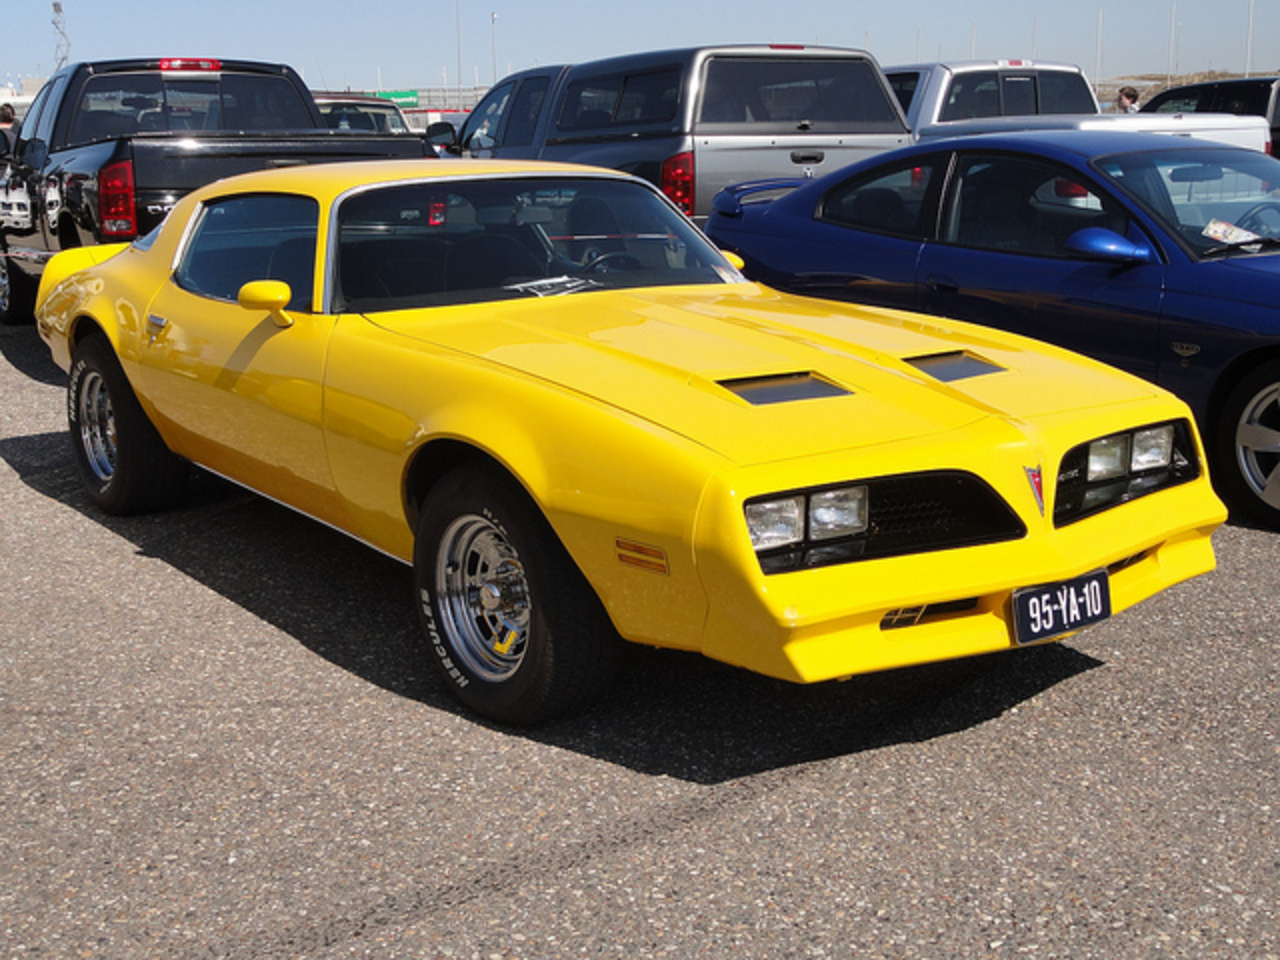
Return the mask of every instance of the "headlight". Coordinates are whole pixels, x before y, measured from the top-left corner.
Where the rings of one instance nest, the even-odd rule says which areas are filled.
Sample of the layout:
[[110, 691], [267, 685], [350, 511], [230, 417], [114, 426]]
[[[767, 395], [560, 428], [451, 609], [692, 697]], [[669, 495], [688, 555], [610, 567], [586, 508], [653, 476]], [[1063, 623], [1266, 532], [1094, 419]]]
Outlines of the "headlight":
[[1026, 528], [1019, 517], [985, 481], [964, 471], [942, 470], [881, 476], [752, 498], [743, 505], [751, 542], [763, 572], [768, 575], [1015, 539], [1025, 536]]
[[805, 497], [797, 495], [775, 500], [753, 502], [746, 505], [746, 517], [753, 546], [758, 552], [798, 542], [804, 538]]
[[1129, 465], [1130, 436], [1126, 434], [1101, 439], [1090, 443], [1088, 451], [1088, 480], [1092, 482], [1122, 476], [1127, 472]]
[[1132, 451], [1130, 459], [1130, 469], [1135, 472], [1168, 467], [1172, 462], [1174, 446], [1174, 429], [1172, 425], [1165, 425], [1157, 427], [1141, 430], [1134, 433]]
[[1059, 471], [1054, 516], [1055, 525], [1062, 526], [1152, 492], [1189, 481], [1201, 475], [1190, 425], [1185, 421], [1175, 421], [1099, 438], [1074, 448], [1064, 457]]
[[753, 546], [757, 553], [806, 541], [826, 541], [853, 535], [867, 529], [867, 489], [864, 485], [788, 495], [774, 499], [757, 500], [745, 505], [746, 517]]

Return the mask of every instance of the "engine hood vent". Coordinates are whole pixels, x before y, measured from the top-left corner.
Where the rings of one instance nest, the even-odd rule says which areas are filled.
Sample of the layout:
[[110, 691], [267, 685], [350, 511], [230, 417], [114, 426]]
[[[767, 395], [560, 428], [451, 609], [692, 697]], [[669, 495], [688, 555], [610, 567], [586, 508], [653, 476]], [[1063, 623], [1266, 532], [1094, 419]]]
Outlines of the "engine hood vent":
[[951, 382], [1003, 371], [1005, 368], [965, 351], [950, 352], [907, 358], [906, 362], [941, 382]]
[[850, 391], [811, 372], [799, 372], [724, 380], [718, 381], [720, 385], [751, 404], [759, 406], [803, 400], [852, 395]]

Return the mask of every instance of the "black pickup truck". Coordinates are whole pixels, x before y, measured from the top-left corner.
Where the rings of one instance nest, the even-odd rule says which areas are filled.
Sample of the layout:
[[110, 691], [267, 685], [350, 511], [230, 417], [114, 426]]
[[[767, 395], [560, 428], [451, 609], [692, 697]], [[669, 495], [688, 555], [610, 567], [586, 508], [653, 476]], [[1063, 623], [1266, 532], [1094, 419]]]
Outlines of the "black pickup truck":
[[38, 91], [8, 154], [0, 137], [0, 323], [29, 320], [32, 291], [45, 263], [55, 252], [76, 246], [128, 240], [149, 232], [183, 194], [212, 180], [265, 167], [366, 158], [434, 156], [434, 151], [420, 135], [355, 133], [330, 130], [302, 79], [288, 66], [235, 60], [197, 59], [134, 59], [72, 64], [61, 69]]

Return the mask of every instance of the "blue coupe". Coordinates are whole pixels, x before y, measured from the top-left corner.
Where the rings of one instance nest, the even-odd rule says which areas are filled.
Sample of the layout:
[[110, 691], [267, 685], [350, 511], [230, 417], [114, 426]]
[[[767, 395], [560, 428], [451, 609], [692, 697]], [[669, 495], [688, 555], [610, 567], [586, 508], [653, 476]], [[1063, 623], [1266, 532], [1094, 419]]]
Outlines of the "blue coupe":
[[1217, 487], [1238, 518], [1280, 530], [1280, 161], [1263, 153], [1158, 134], [1063, 131], [959, 138], [894, 151], [811, 181], [760, 181], [732, 187], [718, 195], [706, 230], [721, 247], [742, 256], [748, 276], [779, 288], [813, 296], [919, 311], [991, 325], [1057, 343], [1155, 381], [1190, 403], [1205, 435]]

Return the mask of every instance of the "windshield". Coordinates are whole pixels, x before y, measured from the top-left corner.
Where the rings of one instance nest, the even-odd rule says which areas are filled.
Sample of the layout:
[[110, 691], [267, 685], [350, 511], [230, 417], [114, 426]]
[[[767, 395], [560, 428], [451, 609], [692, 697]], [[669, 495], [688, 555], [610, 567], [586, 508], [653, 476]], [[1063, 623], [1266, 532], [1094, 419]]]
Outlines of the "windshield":
[[720, 253], [679, 213], [644, 184], [611, 179], [581, 177], [517, 178], [495, 177], [453, 181], [440, 180], [381, 186], [355, 193], [342, 201], [337, 214], [337, 309], [366, 312], [520, 297], [557, 295], [599, 289], [727, 282], [740, 278]]
[[1260, 152], [1228, 147], [1173, 147], [1099, 158], [1093, 164], [1098, 171], [1143, 206], [1164, 225], [1165, 229], [1198, 258], [1237, 250], [1251, 253], [1280, 239], [1280, 161]]

